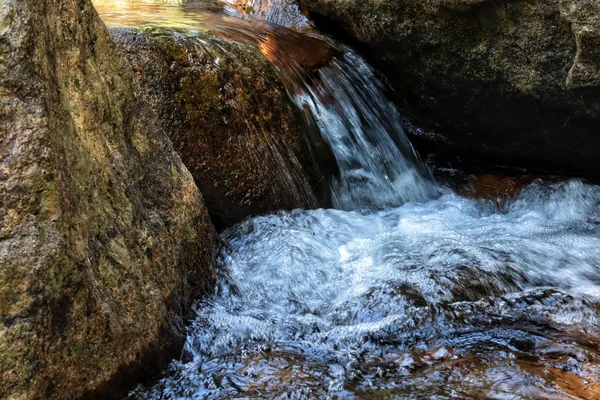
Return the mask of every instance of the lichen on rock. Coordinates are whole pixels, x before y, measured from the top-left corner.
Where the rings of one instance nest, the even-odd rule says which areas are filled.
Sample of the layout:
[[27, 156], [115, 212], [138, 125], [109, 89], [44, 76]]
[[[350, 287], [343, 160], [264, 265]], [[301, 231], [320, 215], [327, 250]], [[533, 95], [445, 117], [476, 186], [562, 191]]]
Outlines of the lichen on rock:
[[181, 347], [183, 321], [194, 299], [212, 287], [215, 232], [197, 186], [164, 133], [156, 116], [135, 94], [130, 70], [121, 58], [89, 0], [7, 0], [0, 7], [0, 355], [0, 397], [9, 399], [72, 398], [117, 395], [131, 380], [157, 373]]

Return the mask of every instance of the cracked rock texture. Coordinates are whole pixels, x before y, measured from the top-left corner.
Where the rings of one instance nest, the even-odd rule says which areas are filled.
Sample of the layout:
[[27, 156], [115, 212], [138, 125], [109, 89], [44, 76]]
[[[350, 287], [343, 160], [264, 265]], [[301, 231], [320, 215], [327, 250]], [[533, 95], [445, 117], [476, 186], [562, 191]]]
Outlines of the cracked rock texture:
[[600, 2], [592, 0], [299, 0], [316, 18], [319, 27], [349, 37], [387, 77], [395, 90], [396, 100], [412, 124], [410, 131], [425, 143], [432, 142], [443, 151], [449, 150], [491, 162], [556, 169], [598, 175], [600, 166]]

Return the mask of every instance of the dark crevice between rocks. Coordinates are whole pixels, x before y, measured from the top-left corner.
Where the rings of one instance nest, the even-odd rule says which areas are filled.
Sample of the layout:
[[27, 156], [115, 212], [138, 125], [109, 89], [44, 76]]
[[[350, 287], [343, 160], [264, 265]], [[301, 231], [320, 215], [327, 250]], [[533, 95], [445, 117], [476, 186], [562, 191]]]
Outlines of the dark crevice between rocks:
[[[123, 399], [137, 384], [150, 385], [157, 382], [160, 377], [173, 359], [180, 357], [185, 338], [182, 334], [181, 338], [156, 342], [148, 346], [140, 352], [141, 356], [135, 363], [123, 366], [115, 373], [112, 379], [106, 382], [95, 390], [84, 393], [81, 398], [90, 400], [99, 399]], [[170, 332], [171, 328], [166, 324], [162, 329], [164, 333]], [[167, 338], [169, 334], [161, 334], [162, 337]]]
[[[171, 312], [171, 319], [163, 324], [158, 335], [161, 339], [150, 344], [138, 352], [139, 356], [135, 363], [121, 366], [111, 379], [92, 391], [85, 392], [81, 398], [86, 400], [105, 399], [109, 400], [123, 399], [134, 389], [138, 386], [150, 386], [156, 384], [166, 371], [173, 360], [184, 358], [183, 349], [186, 337], [186, 325], [194, 316], [193, 307], [187, 305], [192, 303], [184, 299], [190, 296], [190, 289], [182, 288], [175, 293], [171, 294], [168, 308]], [[214, 283], [208, 284], [207, 282], [214, 282], [213, 278], [204, 279], [197, 290], [205, 294], [209, 293], [214, 288]]]

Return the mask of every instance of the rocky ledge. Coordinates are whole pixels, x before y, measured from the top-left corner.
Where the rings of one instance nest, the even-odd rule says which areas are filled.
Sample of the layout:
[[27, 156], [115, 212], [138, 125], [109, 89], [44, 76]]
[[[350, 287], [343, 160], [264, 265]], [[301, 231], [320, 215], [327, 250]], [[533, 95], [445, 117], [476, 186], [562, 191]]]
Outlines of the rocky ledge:
[[135, 80], [144, 99], [159, 116], [168, 135], [198, 184], [216, 225], [222, 227], [242, 220], [248, 217], [278, 210], [324, 207], [329, 204], [329, 165], [335, 165], [330, 150], [288, 97], [285, 88], [268, 60], [256, 47], [219, 38], [207, 33], [196, 33], [190, 35], [183, 31], [164, 29], [110, 29], [113, 39], [133, 69]]

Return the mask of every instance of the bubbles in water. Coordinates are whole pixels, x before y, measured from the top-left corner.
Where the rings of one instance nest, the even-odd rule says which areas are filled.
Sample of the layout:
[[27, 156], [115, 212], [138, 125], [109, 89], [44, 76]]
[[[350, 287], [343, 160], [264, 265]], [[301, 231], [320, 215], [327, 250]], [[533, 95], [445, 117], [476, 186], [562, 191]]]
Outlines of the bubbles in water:
[[[536, 182], [500, 206], [493, 200], [463, 198], [446, 189], [439, 199], [423, 203], [408, 203], [399, 208], [371, 213], [336, 210], [298, 211], [254, 218], [222, 234], [226, 244], [221, 255], [225, 275], [215, 296], [199, 305], [186, 348], [195, 361], [174, 364], [172, 374], [152, 391], [159, 398], [224, 398], [238, 396], [315, 398], [368, 396], [396, 398], [479, 398], [511, 393], [520, 398], [559, 398], [573, 388], [555, 387], [547, 369], [577, 382], [597, 375], [598, 304], [600, 297], [600, 188], [573, 181], [550, 185]], [[423, 397], [407, 395], [418, 388]], [[563, 365], [573, 365], [566, 373]]]

